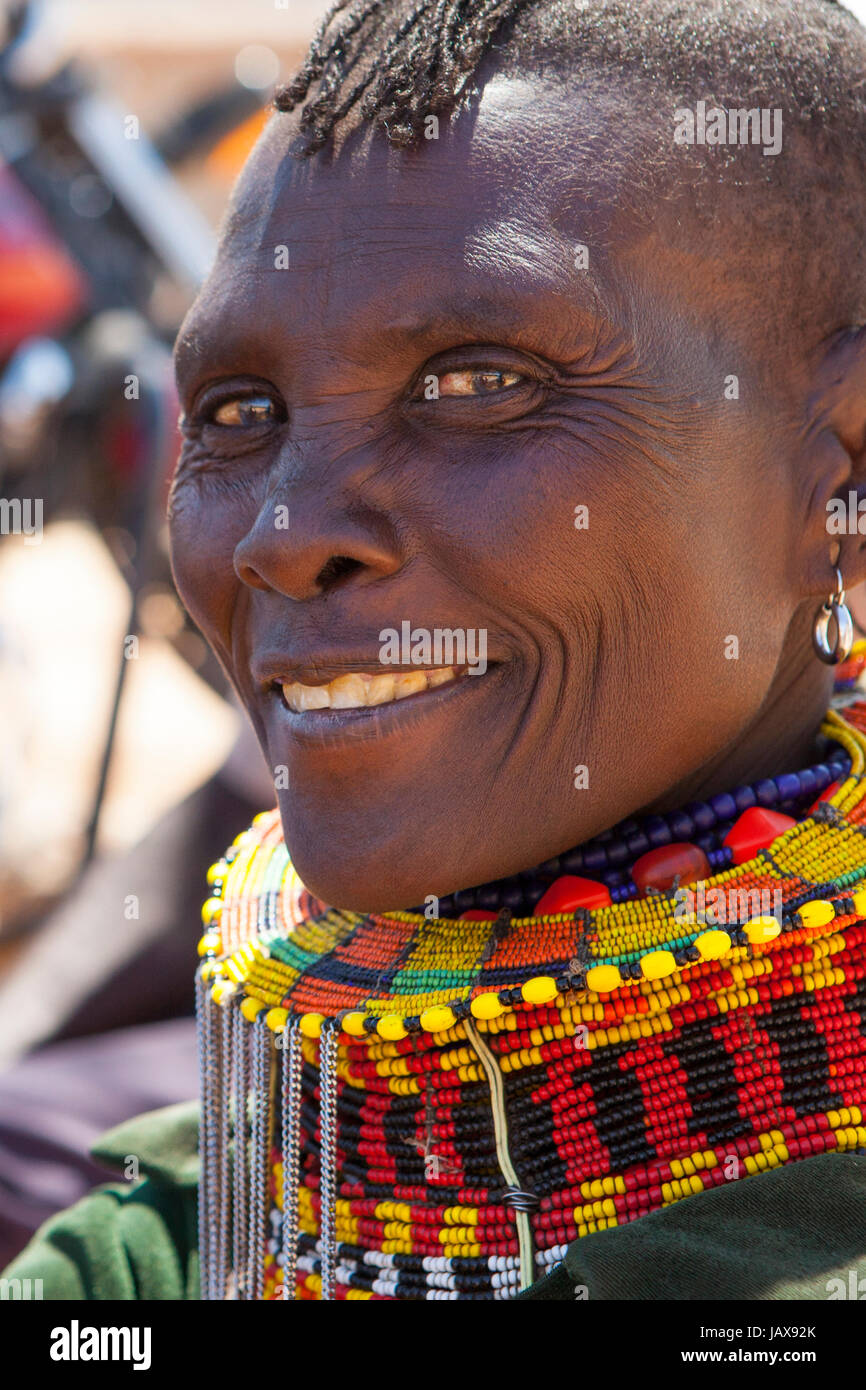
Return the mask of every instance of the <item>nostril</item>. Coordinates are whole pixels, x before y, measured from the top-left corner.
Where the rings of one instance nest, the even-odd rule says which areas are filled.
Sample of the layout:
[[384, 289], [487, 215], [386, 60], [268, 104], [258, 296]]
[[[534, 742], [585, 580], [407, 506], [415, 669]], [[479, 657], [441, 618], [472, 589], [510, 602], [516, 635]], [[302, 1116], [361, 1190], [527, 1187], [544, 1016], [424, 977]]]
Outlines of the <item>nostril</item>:
[[316, 583], [319, 588], [323, 590], [329, 588], [352, 572], [363, 567], [361, 562], [350, 557], [338, 555], [332, 556], [322, 568], [317, 576]]

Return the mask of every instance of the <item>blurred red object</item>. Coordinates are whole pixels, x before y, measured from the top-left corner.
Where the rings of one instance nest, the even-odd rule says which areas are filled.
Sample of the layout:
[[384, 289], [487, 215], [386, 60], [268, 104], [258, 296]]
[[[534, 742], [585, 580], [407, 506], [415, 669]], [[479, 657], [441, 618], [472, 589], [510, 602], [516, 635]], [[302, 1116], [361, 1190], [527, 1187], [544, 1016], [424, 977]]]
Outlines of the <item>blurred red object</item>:
[[87, 298], [87, 286], [83, 275], [55, 236], [37, 204], [8, 168], [0, 165], [0, 359], [7, 358], [21, 342], [34, 335], [56, 333], [72, 320]]

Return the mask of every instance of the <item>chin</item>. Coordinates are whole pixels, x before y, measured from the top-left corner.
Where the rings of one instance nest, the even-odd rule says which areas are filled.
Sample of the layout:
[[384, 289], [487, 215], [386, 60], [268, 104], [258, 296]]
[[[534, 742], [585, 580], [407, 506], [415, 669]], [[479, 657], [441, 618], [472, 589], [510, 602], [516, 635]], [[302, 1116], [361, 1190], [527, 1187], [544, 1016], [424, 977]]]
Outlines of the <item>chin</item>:
[[391, 878], [386, 873], [371, 880], [369, 861], [358, 861], [357, 865], [343, 864], [336, 873], [332, 862], [323, 862], [318, 854], [308, 860], [302, 852], [297, 856], [291, 855], [294, 866], [307, 889], [316, 897], [332, 906], [354, 912], [383, 914], [389, 911], [408, 909], [423, 902], [425, 893], [421, 891], [412, 896], [412, 883]]

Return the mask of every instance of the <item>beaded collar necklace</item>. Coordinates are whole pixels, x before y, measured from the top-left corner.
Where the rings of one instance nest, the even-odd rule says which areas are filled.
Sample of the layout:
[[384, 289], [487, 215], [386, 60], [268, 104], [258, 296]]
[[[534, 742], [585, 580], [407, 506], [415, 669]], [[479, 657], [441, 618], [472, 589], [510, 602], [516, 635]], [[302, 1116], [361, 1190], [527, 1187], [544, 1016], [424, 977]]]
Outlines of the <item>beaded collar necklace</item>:
[[[200, 1247], [203, 1298], [508, 1298], [561, 1260], [568, 1242], [728, 1180], [828, 1149], [866, 1146], [863, 1123], [866, 992], [866, 702], [856, 701], [829, 711], [821, 733], [836, 746], [823, 768], [824, 798], [798, 819], [756, 803], [741, 810], [723, 836], [728, 866], [700, 875], [684, 850], [713, 855], [711, 846], [656, 844], [654, 892], [614, 899], [611, 885], [567, 874], [545, 891], [534, 917], [467, 907], [468, 917], [428, 920], [420, 913], [359, 914], [321, 907], [304, 891], [288, 861], [276, 811], [259, 817], [210, 872], [197, 992], [202, 1080]], [[843, 690], [858, 680], [866, 662], [863, 645], [840, 672]], [[818, 789], [806, 782], [783, 784], [777, 806]], [[600, 885], [608, 900], [595, 907], [583, 905]], [[547, 909], [548, 892], [572, 905]], [[703, 896], [683, 899], [684, 883]]]

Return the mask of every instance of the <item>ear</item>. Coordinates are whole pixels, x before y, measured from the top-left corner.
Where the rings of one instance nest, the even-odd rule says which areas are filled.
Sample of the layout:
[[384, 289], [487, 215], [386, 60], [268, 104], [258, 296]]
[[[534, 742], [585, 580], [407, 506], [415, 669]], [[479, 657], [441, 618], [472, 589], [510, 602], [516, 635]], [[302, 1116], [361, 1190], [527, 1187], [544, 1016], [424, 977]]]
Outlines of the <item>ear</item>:
[[809, 596], [829, 593], [834, 587], [833, 567], [838, 564], [846, 590], [866, 581], [866, 325], [841, 331], [822, 347], [809, 404], [805, 461], [809, 474], [804, 491], [807, 500], [804, 590]]

